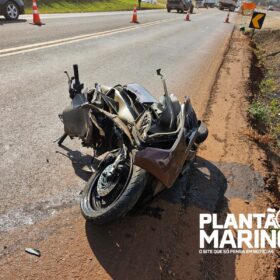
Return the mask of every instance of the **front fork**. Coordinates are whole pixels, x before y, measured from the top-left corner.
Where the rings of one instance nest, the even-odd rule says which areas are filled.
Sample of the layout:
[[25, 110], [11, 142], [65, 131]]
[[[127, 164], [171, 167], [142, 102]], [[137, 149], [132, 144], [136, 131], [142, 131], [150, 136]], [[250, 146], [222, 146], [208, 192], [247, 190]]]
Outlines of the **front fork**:
[[118, 150], [120, 151], [118, 153], [117, 155], [113, 154], [118, 151], [116, 150], [112, 151], [108, 153], [105, 157], [100, 163], [98, 167], [98, 168], [102, 168], [104, 166], [108, 165], [110, 162], [113, 163], [113, 170], [116, 170], [120, 164], [126, 161], [128, 157], [128, 151], [127, 147], [123, 144], [122, 148]]

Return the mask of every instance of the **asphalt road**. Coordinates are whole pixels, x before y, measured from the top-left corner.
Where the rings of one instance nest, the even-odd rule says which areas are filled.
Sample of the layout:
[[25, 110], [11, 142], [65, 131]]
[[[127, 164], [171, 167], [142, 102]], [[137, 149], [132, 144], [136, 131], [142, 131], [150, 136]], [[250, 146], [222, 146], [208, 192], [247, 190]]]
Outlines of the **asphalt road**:
[[206, 89], [211, 86], [233, 28], [233, 24], [224, 24], [226, 13], [215, 9], [202, 10], [191, 16], [191, 23], [183, 20], [185, 15], [163, 11], [138, 12], [140, 25], [130, 24], [131, 12], [122, 12], [78, 15], [74, 14], [42, 16], [45, 26], [39, 27], [30, 25], [30, 16], [22, 17], [18, 23], [9, 23], [0, 19], [0, 109], [0, 158], [0, 233], [7, 233], [12, 230], [19, 230], [23, 226], [36, 225], [37, 221], [54, 216], [61, 209], [78, 203], [78, 194], [82, 189], [88, 174], [80, 169], [89, 161], [90, 150], [81, 149], [78, 141], [64, 141], [71, 151], [60, 149], [52, 142], [63, 133], [62, 125], [57, 116], [69, 102], [66, 77], [62, 71], [72, 71], [72, 64], [77, 63], [80, 67], [80, 77], [87, 87], [93, 87], [95, 82], [111, 85], [133, 82], [140, 83], [158, 97], [163, 93], [161, 83], [154, 70], [161, 68], [166, 78], [169, 89], [181, 99], [186, 95], [190, 96], [199, 114], [203, 114], [207, 105], [208, 96]]

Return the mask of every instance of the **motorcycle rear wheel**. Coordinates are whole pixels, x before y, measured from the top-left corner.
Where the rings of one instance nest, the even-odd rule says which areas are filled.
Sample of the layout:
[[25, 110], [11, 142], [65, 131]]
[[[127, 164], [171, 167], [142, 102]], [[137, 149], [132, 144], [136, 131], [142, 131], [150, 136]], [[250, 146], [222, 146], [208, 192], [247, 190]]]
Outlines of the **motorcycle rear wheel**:
[[90, 221], [96, 224], [108, 224], [113, 222], [125, 216], [135, 205], [144, 191], [148, 176], [148, 172], [141, 168], [132, 164], [130, 161], [129, 166], [129, 171], [125, 170], [120, 174], [121, 178], [119, 182], [117, 187], [120, 191], [115, 196], [106, 201], [101, 201], [99, 196], [97, 192], [97, 183], [102, 173], [109, 165], [103, 167], [91, 176], [91, 177], [87, 183], [83, 192], [80, 204], [81, 212], [85, 219]]

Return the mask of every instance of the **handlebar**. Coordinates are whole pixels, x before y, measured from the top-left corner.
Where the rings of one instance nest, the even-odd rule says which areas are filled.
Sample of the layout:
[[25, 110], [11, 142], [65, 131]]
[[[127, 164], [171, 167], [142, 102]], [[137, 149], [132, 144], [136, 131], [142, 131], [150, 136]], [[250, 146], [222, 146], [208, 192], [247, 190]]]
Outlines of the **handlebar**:
[[82, 90], [84, 86], [81, 82], [80, 84], [79, 75], [78, 65], [76, 64], [73, 65], [74, 77], [74, 81], [73, 88], [71, 87], [73, 78], [70, 81], [70, 89], [69, 87], [70, 98], [72, 98], [73, 99], [76, 94], [81, 94]]
[[78, 65], [76, 64], [74, 64], [73, 67], [74, 72], [75, 84], [80, 84], [79, 77]]

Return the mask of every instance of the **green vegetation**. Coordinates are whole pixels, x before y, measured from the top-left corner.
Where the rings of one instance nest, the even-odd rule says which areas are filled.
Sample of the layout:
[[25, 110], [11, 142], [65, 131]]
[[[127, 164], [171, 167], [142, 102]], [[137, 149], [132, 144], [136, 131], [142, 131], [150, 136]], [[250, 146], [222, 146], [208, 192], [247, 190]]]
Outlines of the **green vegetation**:
[[267, 122], [268, 118], [268, 109], [266, 105], [259, 101], [254, 101], [249, 108], [249, 112], [250, 114], [254, 119], [258, 121]]
[[[103, 0], [85, 0], [81, 1], [59, 0], [38, 0], [39, 13], [60, 13], [83, 12], [94, 12], [109, 11], [132, 10], [135, 3], [138, 3], [138, 1], [130, 0], [111, 0], [107, 1]], [[158, 0], [156, 5], [154, 4], [149, 4], [142, 1], [141, 8], [144, 9], [156, 9], [165, 8], [166, 0]], [[24, 0], [26, 7], [26, 13], [32, 13], [31, 0]]]
[[252, 44], [254, 48], [253, 64], [251, 70], [251, 84], [254, 95], [253, 96], [253, 100], [249, 109], [249, 114], [255, 122], [256, 126], [261, 133], [268, 137], [269, 148], [268, 149], [278, 156], [280, 155], [280, 47], [279, 43], [280, 37], [280, 31], [279, 26], [275, 26], [271, 21], [268, 28], [255, 33]]
[[260, 94], [263, 95], [270, 95], [274, 93], [276, 89], [276, 83], [274, 79], [268, 73], [267, 77], [262, 80], [259, 86]]
[[259, 85], [259, 94], [252, 103], [248, 110], [252, 118], [260, 123], [264, 124], [272, 138], [276, 141], [279, 148], [280, 148], [280, 100], [277, 94], [277, 89], [276, 82], [269, 71], [266, 75], [262, 80]]

